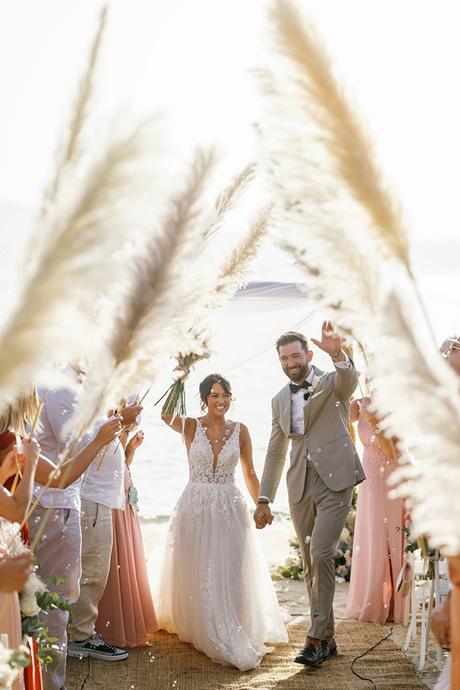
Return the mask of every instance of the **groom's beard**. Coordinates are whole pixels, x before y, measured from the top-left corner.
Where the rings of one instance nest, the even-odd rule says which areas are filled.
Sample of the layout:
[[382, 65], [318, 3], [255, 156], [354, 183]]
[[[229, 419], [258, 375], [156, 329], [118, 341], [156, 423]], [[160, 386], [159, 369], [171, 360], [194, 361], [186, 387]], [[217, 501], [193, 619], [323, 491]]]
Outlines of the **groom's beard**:
[[304, 365], [306, 366], [301, 366], [297, 369], [293, 371], [287, 368], [282, 367], [284, 372], [293, 383], [299, 384], [303, 382], [307, 377], [309, 373], [311, 368], [309, 364]]

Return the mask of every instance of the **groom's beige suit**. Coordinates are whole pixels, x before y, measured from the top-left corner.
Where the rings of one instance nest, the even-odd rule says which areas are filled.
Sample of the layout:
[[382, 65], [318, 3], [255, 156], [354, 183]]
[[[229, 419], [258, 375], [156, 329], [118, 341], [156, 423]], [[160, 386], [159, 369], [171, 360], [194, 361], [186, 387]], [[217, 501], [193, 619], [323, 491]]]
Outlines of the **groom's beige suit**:
[[312, 624], [308, 634], [311, 638], [324, 639], [334, 636], [333, 600], [335, 588], [334, 553], [350, 507], [353, 486], [366, 478], [349, 433], [349, 402], [358, 382], [358, 375], [350, 359], [346, 364], [337, 364], [335, 372], [323, 372], [313, 366], [308, 379], [313, 390], [304, 404], [303, 433], [293, 433], [292, 399], [293, 395], [288, 383], [272, 400], [272, 427], [259, 494], [273, 502], [280, 481], [290, 440], [292, 443], [287, 483], [291, 515], [299, 542], [304, 564], [304, 576], [310, 600]]

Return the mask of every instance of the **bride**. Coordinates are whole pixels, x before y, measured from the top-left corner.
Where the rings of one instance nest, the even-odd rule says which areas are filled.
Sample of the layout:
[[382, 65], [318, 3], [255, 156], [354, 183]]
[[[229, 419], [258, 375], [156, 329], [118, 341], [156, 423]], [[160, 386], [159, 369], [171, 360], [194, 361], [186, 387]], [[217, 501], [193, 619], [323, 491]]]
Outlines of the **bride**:
[[[248, 508], [241, 493], [234, 483], [235, 469], [240, 459], [247, 487], [256, 505], [259, 493], [259, 483], [253, 465], [251, 439], [246, 425], [225, 419], [231, 400], [231, 385], [222, 375], [210, 374], [198, 386], [204, 414], [201, 418], [175, 419], [170, 427], [184, 435], [189, 465], [189, 481], [172, 514], [160, 562], [155, 563], [156, 578], [152, 585], [157, 616], [160, 628], [176, 634], [218, 663], [234, 666], [243, 671], [257, 667], [266, 653], [274, 650], [265, 643], [282, 643], [288, 640], [283, 615], [279, 607], [264, 557], [256, 540]], [[172, 419], [163, 416], [164, 421], [170, 423]]]

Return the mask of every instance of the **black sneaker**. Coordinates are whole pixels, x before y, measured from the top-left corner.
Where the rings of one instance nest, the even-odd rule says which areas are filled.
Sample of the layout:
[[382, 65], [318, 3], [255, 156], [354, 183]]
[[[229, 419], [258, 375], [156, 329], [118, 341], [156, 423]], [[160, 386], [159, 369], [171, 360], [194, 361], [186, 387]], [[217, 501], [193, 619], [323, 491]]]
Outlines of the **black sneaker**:
[[128, 653], [127, 651], [105, 643], [99, 635], [96, 634], [88, 639], [80, 642], [74, 641], [68, 643], [67, 656], [79, 658], [89, 657], [101, 660], [112, 661], [118, 661], [128, 658]]

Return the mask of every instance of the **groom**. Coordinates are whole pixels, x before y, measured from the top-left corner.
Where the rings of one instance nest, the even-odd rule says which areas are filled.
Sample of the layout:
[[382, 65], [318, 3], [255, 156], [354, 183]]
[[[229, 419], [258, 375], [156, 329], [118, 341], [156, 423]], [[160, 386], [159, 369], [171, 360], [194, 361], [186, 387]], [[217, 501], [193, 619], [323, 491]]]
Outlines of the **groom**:
[[313, 355], [304, 336], [296, 332], [286, 332], [277, 341], [276, 345], [282, 369], [291, 381], [272, 400], [272, 430], [265, 461], [258, 504], [254, 516], [256, 527], [262, 529], [274, 519], [268, 504], [274, 500], [281, 476], [290, 439], [292, 444], [287, 481], [291, 516], [299, 542], [304, 565], [304, 575], [311, 606], [311, 625], [304, 647], [294, 660], [298, 663], [316, 667], [324, 660], [338, 652], [334, 639], [333, 601], [335, 588], [334, 552], [350, 508], [353, 486], [366, 478], [349, 434], [349, 401], [357, 385], [358, 375], [352, 361], [342, 350], [341, 338], [334, 332], [331, 322], [323, 322], [321, 342], [312, 338], [313, 343], [331, 357], [336, 371], [324, 372], [310, 365]]

